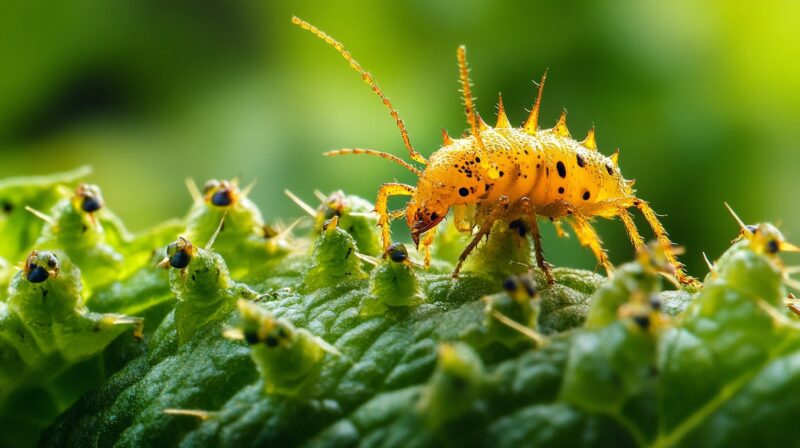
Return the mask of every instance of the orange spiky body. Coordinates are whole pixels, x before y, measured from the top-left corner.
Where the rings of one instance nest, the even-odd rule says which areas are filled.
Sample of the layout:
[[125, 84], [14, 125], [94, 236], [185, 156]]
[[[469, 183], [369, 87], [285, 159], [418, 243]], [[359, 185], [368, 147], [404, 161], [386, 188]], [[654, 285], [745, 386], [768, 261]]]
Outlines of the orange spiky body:
[[[425, 251], [427, 263], [435, 229], [452, 208], [457, 229], [473, 234], [473, 238], [461, 254], [453, 276], [458, 273], [465, 259], [498, 220], [509, 222], [523, 218], [530, 224], [537, 263], [552, 284], [553, 279], [542, 252], [537, 217], [547, 217], [558, 226], [562, 219], [572, 226], [581, 244], [590, 248], [598, 260], [610, 274], [613, 268], [590, 221], [594, 217], [612, 218], [620, 217], [637, 252], [644, 249], [644, 243], [629, 213], [628, 208], [639, 208], [662, 246], [668, 247], [672, 245], [656, 214], [647, 203], [636, 197], [630, 180], [624, 180], [618, 166], [618, 151], [607, 157], [598, 152], [593, 127], [582, 142], [574, 141], [569, 132], [564, 111], [553, 129], [538, 129], [538, 122], [542, 91], [547, 73], [542, 78], [535, 104], [526, 122], [519, 128], [512, 127], [505, 113], [501, 99], [498, 105], [498, 119], [495, 127], [488, 126], [474, 111], [464, 47], [459, 47], [457, 54], [464, 101], [471, 134], [454, 140], [443, 129], [443, 146], [426, 159], [413, 148], [402, 120], [375, 83], [371, 75], [364, 71], [340, 43], [315, 27], [295, 17], [292, 21], [335, 47], [380, 97], [395, 119], [412, 160], [425, 165], [422, 171], [390, 154], [356, 148], [329, 152], [325, 155], [366, 154], [392, 160], [419, 176], [416, 186], [388, 182], [380, 187], [375, 206], [382, 232], [384, 251], [392, 245], [388, 222], [398, 216], [388, 211], [388, 197], [402, 195], [411, 196], [404, 211], [414, 242]], [[688, 276], [672, 251], [667, 250], [666, 255], [678, 280], [685, 284], [696, 284], [696, 280]]]

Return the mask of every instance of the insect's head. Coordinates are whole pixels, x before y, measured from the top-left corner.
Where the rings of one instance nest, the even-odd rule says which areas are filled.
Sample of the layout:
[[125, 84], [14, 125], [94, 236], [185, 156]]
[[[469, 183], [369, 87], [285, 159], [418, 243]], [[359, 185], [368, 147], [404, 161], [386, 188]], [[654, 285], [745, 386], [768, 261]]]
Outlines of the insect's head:
[[661, 297], [657, 294], [644, 295], [640, 293], [634, 295], [629, 302], [622, 305], [617, 312], [620, 319], [628, 321], [636, 327], [644, 331], [653, 332], [657, 332], [663, 329], [668, 324], [668, 320], [661, 312]]
[[250, 345], [264, 344], [267, 348], [285, 347], [291, 345], [294, 335], [294, 330], [288, 322], [275, 318], [269, 313], [261, 309], [256, 305], [240, 300], [238, 306], [241, 316], [240, 324], [238, 329], [241, 333], [241, 337]]
[[59, 262], [55, 254], [49, 251], [34, 251], [29, 254], [26, 260], [23, 268], [23, 272], [27, 280], [32, 283], [42, 283], [52, 276], [55, 277], [59, 274]]
[[387, 258], [394, 262], [398, 263], [402, 263], [408, 260], [408, 252], [404, 244], [400, 243], [393, 243], [385, 253], [384, 252], [383, 258], [386, 259]]
[[210, 179], [212, 180], [207, 181], [203, 189], [203, 196], [206, 203], [219, 207], [225, 207], [234, 206], [238, 201], [241, 195], [238, 187], [235, 181], [233, 181]]
[[518, 275], [513, 275], [507, 278], [503, 282], [503, 289], [513, 298], [520, 302], [534, 298], [538, 292], [533, 280], [529, 275], [523, 274]]
[[420, 237], [422, 234], [438, 225], [446, 216], [449, 210], [449, 206], [437, 199], [417, 202], [413, 199], [407, 203], [406, 214], [407, 223], [411, 231], [413, 241], [418, 247]]
[[164, 268], [172, 267], [176, 269], [185, 269], [189, 264], [194, 256], [195, 250], [192, 244], [187, 239], [180, 235], [177, 240], [171, 243], [167, 247], [167, 252], [166, 256], [158, 265]]
[[759, 253], [776, 254], [780, 252], [800, 252], [800, 248], [786, 241], [780, 231], [773, 225], [769, 223], [762, 223], [755, 225], [747, 225], [741, 230], [737, 239], [745, 239], [749, 241], [752, 249]]
[[90, 214], [99, 211], [104, 205], [103, 198], [99, 187], [95, 185], [82, 183], [76, 189], [72, 199], [75, 208]]

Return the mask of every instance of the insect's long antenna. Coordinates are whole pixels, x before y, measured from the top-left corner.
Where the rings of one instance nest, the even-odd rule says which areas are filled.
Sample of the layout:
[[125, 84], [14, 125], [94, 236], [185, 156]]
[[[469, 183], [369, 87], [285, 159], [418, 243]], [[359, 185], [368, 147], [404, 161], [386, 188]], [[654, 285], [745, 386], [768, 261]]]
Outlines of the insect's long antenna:
[[542, 76], [541, 80], [539, 83], [539, 87], [537, 95], [534, 106], [528, 118], [523, 126], [524, 130], [529, 134], [534, 135], [538, 130], [538, 121], [543, 90], [548, 72], [548, 69], [546, 69]]
[[742, 231], [747, 233], [745, 234], [750, 234], [751, 232], [750, 231], [745, 224], [739, 217], [727, 202], [724, 202], [725, 207], [727, 208], [730, 213], [739, 225]]
[[204, 200], [203, 196], [193, 178], [187, 177], [185, 181], [186, 186], [195, 204], [203, 204]]
[[467, 118], [470, 125], [472, 134], [475, 138], [481, 151], [485, 154], [487, 152], [481, 137], [471, 92], [471, 86], [469, 78], [469, 72], [466, 59], [466, 49], [464, 45], [460, 45], [457, 51], [457, 57], [459, 68], [460, 80], [462, 85], [463, 99], [466, 110]]
[[316, 210], [294, 194], [287, 189], [283, 191], [289, 198], [303, 210], [313, 218], [317, 216]]
[[204, 248], [207, 252], [211, 250], [218, 236], [224, 227], [225, 220], [227, 216], [227, 209], [223, 214], [223, 215], [218, 226], [215, 231], [210, 238]]
[[40, 211], [29, 206], [25, 206], [25, 210], [26, 210], [35, 216], [41, 219], [47, 223], [52, 226], [56, 226], [56, 221], [50, 216]]
[[362, 154], [379, 157], [392, 161], [404, 167], [419, 177], [422, 173], [416, 168], [394, 155], [384, 152], [366, 149], [356, 148], [352, 149], [344, 149], [326, 152], [322, 155], [329, 156], [336, 156], [352, 154]]
[[316, 27], [293, 15], [291, 20], [293, 24], [297, 25], [313, 34], [324, 41], [335, 49], [349, 62], [350, 66], [360, 74], [363, 81], [369, 85], [372, 89], [380, 98], [383, 103], [389, 110], [391, 116], [395, 119], [397, 127], [400, 131], [404, 144], [407, 149], [412, 160], [422, 164], [426, 164], [427, 160], [413, 148], [407, 131], [405, 127], [404, 122], [400, 117], [398, 112], [394, 109], [389, 99], [383, 93], [377, 85], [371, 74], [364, 70], [361, 66], [344, 47], [341, 43]]

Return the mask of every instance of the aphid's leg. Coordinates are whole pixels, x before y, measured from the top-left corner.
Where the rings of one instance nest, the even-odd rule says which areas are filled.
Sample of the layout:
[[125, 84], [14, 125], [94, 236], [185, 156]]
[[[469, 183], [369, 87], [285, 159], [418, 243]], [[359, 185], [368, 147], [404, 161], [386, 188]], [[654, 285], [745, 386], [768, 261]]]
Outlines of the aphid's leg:
[[675, 276], [681, 284], [688, 285], [696, 285], [698, 281], [692, 277], [687, 275], [684, 269], [684, 265], [678, 261], [674, 253], [670, 249], [673, 245], [666, 231], [653, 210], [648, 203], [640, 199], [636, 199], [633, 204], [641, 211], [654, 233], [658, 241], [666, 251], [664, 251], [668, 262], [672, 265], [675, 270]]
[[467, 207], [463, 205], [458, 205], [454, 207], [454, 223], [457, 230], [461, 232], [471, 232], [472, 228], [470, 224], [467, 222], [466, 217]]
[[536, 213], [535, 208], [528, 197], [523, 197], [520, 201], [530, 220], [532, 239], [533, 239], [535, 256], [538, 267], [542, 270], [545, 275], [548, 285], [552, 285], [555, 281], [549, 265], [544, 258], [541, 241], [541, 236]]
[[484, 219], [478, 231], [470, 242], [462, 252], [452, 275], [453, 278], [458, 278], [463, 263], [481, 240], [484, 236], [488, 236], [495, 221], [501, 217], [508, 210], [508, 199], [506, 196], [502, 196], [498, 199], [498, 203], [495, 207]]
[[575, 231], [577, 237], [581, 244], [590, 248], [599, 262], [604, 268], [609, 276], [613, 273], [613, 267], [608, 259], [607, 255], [602, 246], [602, 242], [594, 229], [585, 217], [574, 214], [570, 223]]
[[405, 195], [411, 196], [415, 191], [414, 187], [405, 184], [397, 183], [386, 183], [381, 186], [375, 204], [375, 210], [379, 216], [378, 226], [381, 226], [381, 233], [383, 248], [384, 252], [388, 250], [391, 244], [390, 227], [390, 218], [388, 210], [388, 199], [390, 196]]
[[642, 237], [639, 233], [631, 216], [627, 209], [623, 208], [619, 208], [619, 215], [625, 227], [627, 233], [632, 244], [637, 252], [639, 252], [645, 248], [644, 241]]

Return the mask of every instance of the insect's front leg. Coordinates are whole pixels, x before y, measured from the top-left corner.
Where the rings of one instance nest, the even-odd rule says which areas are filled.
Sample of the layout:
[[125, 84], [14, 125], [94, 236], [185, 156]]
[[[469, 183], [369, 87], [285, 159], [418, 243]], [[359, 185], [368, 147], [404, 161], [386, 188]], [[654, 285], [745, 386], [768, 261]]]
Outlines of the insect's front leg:
[[413, 195], [415, 188], [409, 185], [398, 183], [386, 183], [380, 187], [375, 204], [375, 211], [379, 216], [378, 226], [381, 226], [381, 232], [383, 251], [387, 251], [391, 245], [390, 224], [390, 215], [388, 211], [388, 197], [393, 196], [405, 195], [408, 196]]
[[605, 251], [602, 246], [602, 242], [594, 229], [586, 218], [580, 214], [574, 213], [569, 221], [573, 228], [579, 241], [582, 245], [590, 248], [599, 262], [604, 268], [609, 276], [613, 273], [613, 267], [609, 260]]
[[520, 201], [523, 209], [527, 214], [529, 218], [531, 226], [531, 231], [534, 244], [534, 250], [537, 264], [546, 276], [547, 284], [550, 285], [554, 284], [554, 278], [549, 265], [544, 259], [541, 241], [541, 236], [535, 207], [529, 198], [523, 197]]
[[635, 198], [632, 206], [637, 207], [642, 213], [655, 234], [658, 241], [663, 247], [666, 258], [675, 271], [675, 276], [681, 284], [693, 286], [699, 286], [698, 280], [686, 274], [683, 264], [678, 261], [673, 251], [670, 249], [673, 245], [666, 231], [660, 222], [656, 214], [646, 201]]

